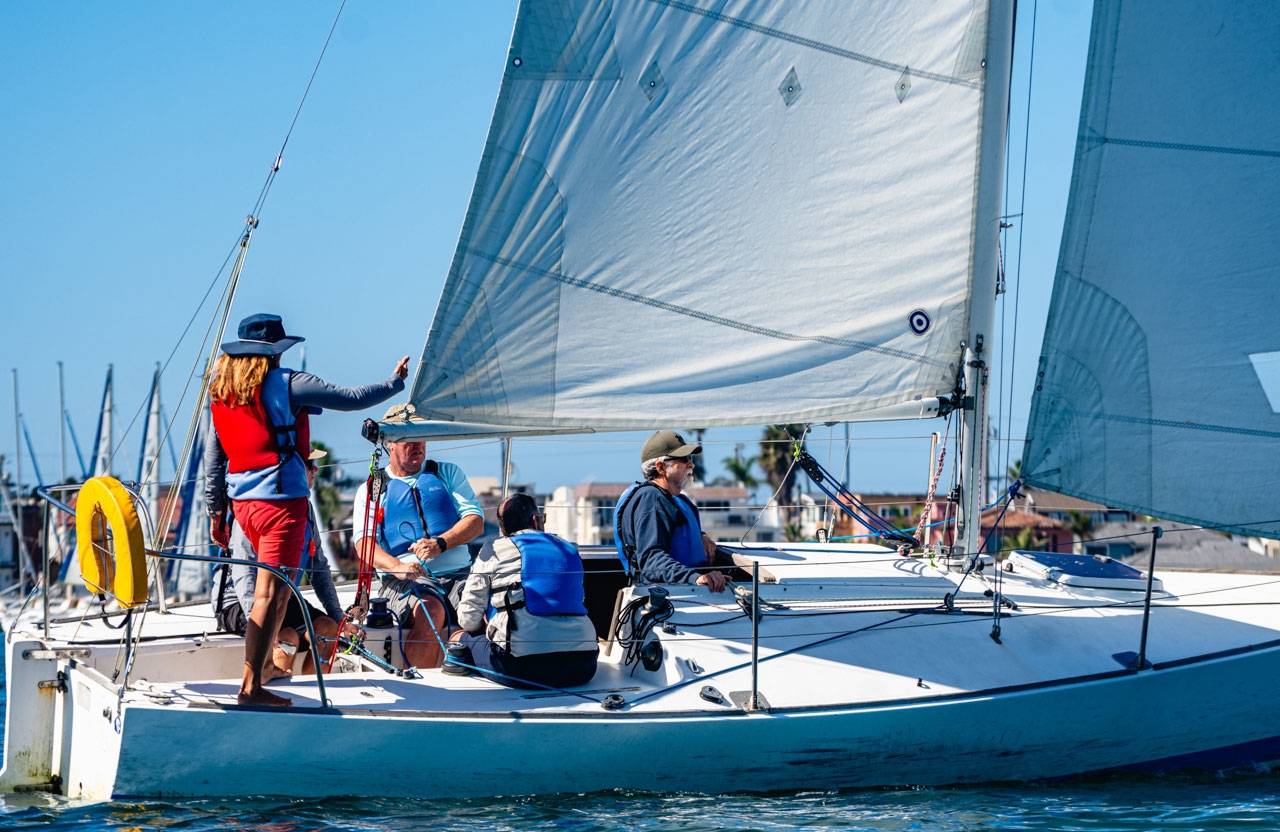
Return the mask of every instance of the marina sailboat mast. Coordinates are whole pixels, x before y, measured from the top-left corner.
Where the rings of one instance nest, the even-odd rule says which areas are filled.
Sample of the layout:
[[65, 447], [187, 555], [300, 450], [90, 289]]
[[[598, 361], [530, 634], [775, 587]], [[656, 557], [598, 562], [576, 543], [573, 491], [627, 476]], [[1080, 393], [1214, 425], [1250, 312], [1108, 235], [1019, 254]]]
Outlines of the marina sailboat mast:
[[113, 395], [113, 367], [109, 364], [105, 383], [95, 440], [92, 453], [89, 472], [91, 476], [113, 476], [114, 442], [113, 419], [114, 410]]

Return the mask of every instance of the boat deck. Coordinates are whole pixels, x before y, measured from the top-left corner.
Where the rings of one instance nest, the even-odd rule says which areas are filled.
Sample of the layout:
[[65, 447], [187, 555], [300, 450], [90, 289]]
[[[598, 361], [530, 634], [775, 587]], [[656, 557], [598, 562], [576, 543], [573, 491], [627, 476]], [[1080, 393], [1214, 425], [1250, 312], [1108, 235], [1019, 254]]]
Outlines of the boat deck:
[[[995, 575], [970, 575], [957, 593], [959, 577], [918, 558], [901, 558], [880, 547], [802, 545], [789, 551], [747, 546], [736, 550], [761, 564], [761, 603], [758, 689], [772, 709], [805, 709], [933, 699], [1123, 671], [1123, 655], [1138, 650], [1142, 592], [1067, 586], [1021, 570], [1001, 575], [1003, 593], [1016, 606], [1002, 610], [1001, 641], [992, 640], [992, 600], [985, 595]], [[428, 669], [417, 678], [401, 678], [355, 655], [341, 657], [324, 680], [330, 706], [346, 713], [490, 715], [535, 717], [605, 712], [600, 702], [611, 694], [624, 698], [623, 713], [660, 714], [740, 712], [751, 686], [750, 586], [716, 595], [701, 587], [670, 587], [674, 613], [658, 636], [665, 658], [657, 670], [622, 665], [620, 646], [603, 647], [599, 668], [590, 684], [570, 691], [512, 689], [476, 676], [452, 676]], [[137, 623], [142, 635], [123, 702], [164, 707], [235, 708], [243, 657], [243, 639], [217, 632], [207, 604], [172, 607], [164, 616], [151, 609]], [[1148, 655], [1152, 661], [1173, 661], [1280, 639], [1269, 597], [1280, 577], [1162, 572], [1165, 591], [1155, 594]], [[57, 623], [50, 639], [91, 649], [81, 662], [106, 677], [118, 676], [121, 631], [100, 618]], [[292, 698], [297, 708], [322, 708], [316, 677], [299, 675], [270, 683], [271, 690]], [[950, 611], [942, 603], [948, 593], [955, 597]], [[1221, 617], [1227, 603], [1233, 604], [1229, 621]]]

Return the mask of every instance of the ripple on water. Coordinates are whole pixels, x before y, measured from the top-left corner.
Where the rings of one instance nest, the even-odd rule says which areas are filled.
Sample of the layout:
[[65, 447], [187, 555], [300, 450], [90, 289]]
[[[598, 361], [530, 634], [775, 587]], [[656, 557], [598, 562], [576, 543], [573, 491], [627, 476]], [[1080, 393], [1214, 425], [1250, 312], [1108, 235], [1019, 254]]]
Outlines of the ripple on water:
[[330, 798], [325, 800], [213, 799], [85, 804], [39, 794], [0, 797], [4, 828], [36, 828], [53, 832], [71, 828], [108, 827], [118, 830], [191, 829], [200, 832], [381, 832], [590, 832], [620, 830], [647, 832], [730, 830], [777, 832], [784, 830], [890, 830], [894, 832], [1005, 830], [1052, 830], [1056, 832], [1143, 832], [1156, 829], [1172, 832], [1280, 828], [1280, 802], [1275, 775], [1253, 775], [1224, 779], [1180, 775], [1173, 777], [1110, 777], [1050, 784], [948, 789], [891, 789], [842, 792], [812, 791], [767, 795], [657, 795], [619, 791], [589, 795], [496, 799], [440, 800]]

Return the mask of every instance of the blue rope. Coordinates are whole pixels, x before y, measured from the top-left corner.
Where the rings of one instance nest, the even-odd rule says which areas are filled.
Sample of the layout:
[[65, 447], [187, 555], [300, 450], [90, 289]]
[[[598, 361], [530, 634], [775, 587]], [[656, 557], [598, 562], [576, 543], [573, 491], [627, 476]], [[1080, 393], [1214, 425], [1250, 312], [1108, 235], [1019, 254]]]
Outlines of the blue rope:
[[[440, 633], [433, 620], [429, 610], [426, 606], [425, 600], [419, 590], [416, 582], [411, 582], [409, 588], [400, 598], [404, 598], [411, 594], [416, 597], [441, 649], [442, 656], [447, 653], [446, 641], [441, 637]], [[403, 637], [401, 640], [403, 645]]]

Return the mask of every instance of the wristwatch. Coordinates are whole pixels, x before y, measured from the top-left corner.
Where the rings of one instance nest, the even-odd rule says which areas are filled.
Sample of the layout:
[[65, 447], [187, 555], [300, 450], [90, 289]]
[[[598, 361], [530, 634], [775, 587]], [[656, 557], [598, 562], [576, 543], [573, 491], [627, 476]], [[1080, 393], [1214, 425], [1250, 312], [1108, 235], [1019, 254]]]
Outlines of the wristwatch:
[[443, 536], [438, 536], [434, 538], [434, 540], [439, 548], [439, 551], [442, 553], [448, 549], [449, 545], [447, 539]]

